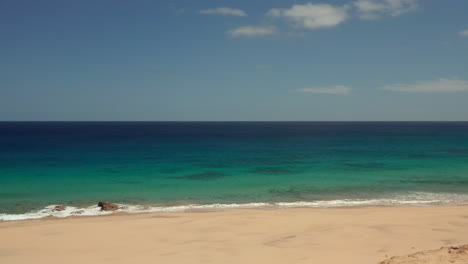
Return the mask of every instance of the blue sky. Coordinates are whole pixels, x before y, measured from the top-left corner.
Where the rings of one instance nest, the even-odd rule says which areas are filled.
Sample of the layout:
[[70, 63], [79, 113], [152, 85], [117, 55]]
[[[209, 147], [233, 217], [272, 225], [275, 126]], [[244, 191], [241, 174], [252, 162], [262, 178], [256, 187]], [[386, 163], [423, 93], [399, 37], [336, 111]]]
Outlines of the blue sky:
[[201, 0], [193, 1], [51, 0], [47, 1], [1, 0], [0, 5], [0, 120], [185, 120], [214, 121], [253, 120], [356, 121], [369, 120], [468, 120], [468, 0], [365, 0], [343, 1], [233, 0], [216, 1]]

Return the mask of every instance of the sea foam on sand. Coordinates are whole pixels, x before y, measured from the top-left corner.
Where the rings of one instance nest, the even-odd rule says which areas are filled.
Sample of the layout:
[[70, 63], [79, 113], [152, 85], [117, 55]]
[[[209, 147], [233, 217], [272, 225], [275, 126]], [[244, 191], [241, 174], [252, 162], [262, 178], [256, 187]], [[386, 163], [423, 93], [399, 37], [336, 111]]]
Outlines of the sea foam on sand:
[[238, 203], [226, 204], [219, 203], [202, 205], [200, 204], [195, 204], [175, 206], [156, 206], [119, 204], [119, 209], [115, 211], [102, 211], [97, 205], [84, 208], [79, 208], [71, 206], [67, 206], [64, 210], [60, 211], [54, 210], [56, 205], [50, 205], [40, 210], [21, 214], [0, 214], [0, 220], [9, 221], [44, 218], [49, 217], [89, 216], [106, 215], [114, 212], [133, 213], [177, 212], [192, 211], [196, 210], [205, 211], [217, 211], [233, 209], [274, 209], [304, 207], [315, 208], [340, 207], [379, 206], [412, 206], [435, 205], [457, 205], [468, 204], [468, 195], [464, 194], [440, 193], [434, 193], [417, 192], [405, 195], [397, 196], [390, 199], [347, 199], [316, 201], [307, 201], [285, 202], [268, 203], [262, 202], [236, 204]]

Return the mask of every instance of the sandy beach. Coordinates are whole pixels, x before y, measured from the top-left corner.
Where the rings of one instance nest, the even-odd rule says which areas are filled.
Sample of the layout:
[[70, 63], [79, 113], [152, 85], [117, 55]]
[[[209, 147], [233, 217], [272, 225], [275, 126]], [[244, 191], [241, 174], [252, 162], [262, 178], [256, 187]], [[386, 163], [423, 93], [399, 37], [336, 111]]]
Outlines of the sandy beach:
[[337, 208], [317, 209], [303, 208], [268, 210], [235, 210], [216, 212], [195, 212], [99, 216], [12, 222], [0, 222], [0, 263], [191, 263], [377, 263], [391, 257], [409, 254], [419, 251], [437, 249], [443, 246], [452, 246], [468, 243], [468, 207], [464, 206], [448, 207], [390, 207], [368, 208]]

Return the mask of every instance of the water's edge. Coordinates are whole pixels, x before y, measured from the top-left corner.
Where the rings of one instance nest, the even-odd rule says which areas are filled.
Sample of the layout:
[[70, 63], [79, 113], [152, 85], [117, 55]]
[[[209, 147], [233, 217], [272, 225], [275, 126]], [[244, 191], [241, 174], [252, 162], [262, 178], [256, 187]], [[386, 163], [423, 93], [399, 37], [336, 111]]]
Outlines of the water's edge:
[[318, 208], [355, 207], [397, 207], [420, 206], [455, 206], [468, 205], [468, 200], [466, 195], [449, 194], [440, 194], [424, 193], [424, 195], [418, 195], [420, 199], [378, 199], [358, 200], [344, 199], [340, 200], [281, 202], [269, 203], [265, 202], [220, 204], [221, 203], [209, 204], [194, 204], [174, 206], [159, 206], [139, 205], [119, 204], [119, 209], [115, 211], [102, 211], [97, 205], [81, 208], [70, 206], [66, 206], [65, 210], [61, 211], [54, 210], [56, 205], [49, 205], [42, 209], [22, 214], [10, 214], [0, 213], [0, 221], [13, 221], [50, 218], [61, 218], [75, 216], [94, 216], [107, 215], [117, 213], [133, 214], [144, 213], [185, 212], [202, 211], [219, 211], [237, 209], [272, 209], [295, 208]]

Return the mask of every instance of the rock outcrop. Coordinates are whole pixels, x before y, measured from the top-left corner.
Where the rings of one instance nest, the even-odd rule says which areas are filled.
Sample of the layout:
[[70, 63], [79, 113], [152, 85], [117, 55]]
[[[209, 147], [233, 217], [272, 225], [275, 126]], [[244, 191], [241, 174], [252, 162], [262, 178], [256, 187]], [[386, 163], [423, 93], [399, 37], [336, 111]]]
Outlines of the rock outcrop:
[[64, 211], [66, 208], [66, 206], [62, 205], [56, 205], [53, 209], [53, 211]]
[[105, 201], [100, 201], [98, 204], [99, 208], [100, 207], [102, 211], [114, 211], [120, 208], [119, 207], [119, 206], [113, 203]]

